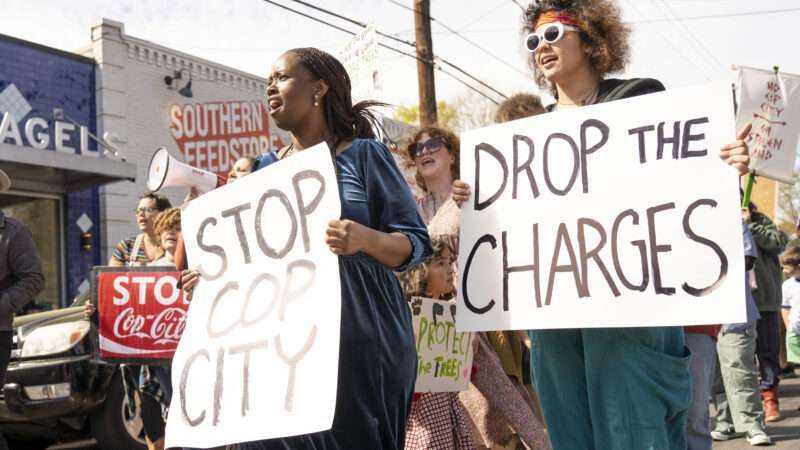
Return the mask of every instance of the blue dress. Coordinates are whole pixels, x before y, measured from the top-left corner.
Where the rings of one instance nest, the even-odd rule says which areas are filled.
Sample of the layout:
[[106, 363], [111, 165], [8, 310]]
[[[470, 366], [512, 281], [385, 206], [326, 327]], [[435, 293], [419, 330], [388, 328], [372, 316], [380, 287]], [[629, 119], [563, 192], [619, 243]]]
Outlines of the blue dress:
[[[409, 188], [386, 147], [374, 140], [356, 139], [349, 148], [336, 157], [337, 176], [343, 217], [386, 233], [400, 232], [409, 238], [412, 249], [410, 257], [399, 267], [389, 268], [363, 253], [339, 257], [342, 305], [337, 400], [332, 430], [307, 435], [238, 444], [235, 448], [242, 450], [302, 449], [348, 450], [373, 449], [401, 450], [404, 446], [406, 421], [408, 416], [416, 377], [417, 358], [410, 313], [398, 281], [392, 271], [403, 271], [429, 257], [432, 251], [426, 227], [420, 216]], [[278, 160], [273, 153], [262, 155], [255, 166], [256, 170]]]

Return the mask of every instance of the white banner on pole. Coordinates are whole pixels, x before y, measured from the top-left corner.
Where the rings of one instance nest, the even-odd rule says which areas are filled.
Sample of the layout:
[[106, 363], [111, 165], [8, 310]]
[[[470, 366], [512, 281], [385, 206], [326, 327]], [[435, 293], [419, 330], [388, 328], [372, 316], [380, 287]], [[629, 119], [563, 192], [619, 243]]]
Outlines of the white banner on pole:
[[377, 34], [374, 25], [369, 25], [363, 31], [352, 38], [339, 55], [341, 61], [351, 79], [352, 90], [351, 95], [353, 103], [365, 100], [376, 100], [381, 98], [382, 92], [379, 75], [378, 64], [379, 51]]
[[718, 149], [735, 138], [730, 85], [717, 83], [541, 115], [461, 134], [461, 177], [472, 186], [473, 197], [462, 206], [459, 262], [458, 329], [470, 331], [596, 327], [624, 327], [737, 323], [745, 320], [744, 263], [737, 172], [719, 159]]
[[750, 170], [757, 175], [766, 177], [788, 184], [793, 183], [793, 171], [795, 164], [797, 146], [800, 135], [800, 75], [795, 75], [746, 67], [739, 67], [740, 101], [736, 127], [740, 129], [748, 123], [752, 123], [752, 129], [746, 140], [749, 147], [751, 159]]
[[335, 174], [327, 145], [321, 144], [204, 195], [191, 202], [182, 215], [182, 225], [189, 264], [204, 275], [194, 291], [185, 330], [173, 360], [172, 375], [174, 390], [166, 431], [166, 447], [207, 448], [240, 442], [318, 432], [331, 428], [336, 400], [340, 327], [340, 282], [337, 258], [323, 242], [328, 221], [340, 218], [340, 202]]
[[470, 381], [473, 357], [472, 344], [472, 333], [456, 331], [456, 303], [414, 296], [411, 300], [412, 318], [418, 356], [418, 368], [415, 392], [421, 393], [434, 392], [453, 392], [467, 390]]

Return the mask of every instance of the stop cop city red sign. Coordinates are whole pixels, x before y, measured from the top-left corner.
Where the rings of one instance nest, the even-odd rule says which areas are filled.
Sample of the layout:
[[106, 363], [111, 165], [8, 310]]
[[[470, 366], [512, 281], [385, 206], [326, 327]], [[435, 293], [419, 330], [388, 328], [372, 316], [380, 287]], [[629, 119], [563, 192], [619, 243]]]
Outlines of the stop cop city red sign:
[[170, 132], [189, 165], [225, 176], [240, 157], [249, 156], [254, 157], [270, 150], [269, 117], [263, 102], [257, 101], [238, 101], [174, 104], [169, 108]]
[[188, 305], [182, 291], [178, 286], [180, 273], [167, 267], [94, 267], [92, 277], [92, 287], [93, 303], [97, 305], [100, 357], [105, 360], [126, 361], [137, 361], [153, 359], [171, 359], [174, 353], [184, 329]]

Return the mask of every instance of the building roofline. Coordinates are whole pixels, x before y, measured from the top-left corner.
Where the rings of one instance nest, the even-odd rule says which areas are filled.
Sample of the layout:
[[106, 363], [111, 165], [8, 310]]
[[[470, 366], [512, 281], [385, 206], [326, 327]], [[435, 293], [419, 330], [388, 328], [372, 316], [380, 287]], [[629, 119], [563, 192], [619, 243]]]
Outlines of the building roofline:
[[0, 33], [0, 39], [9, 42], [26, 46], [52, 54], [74, 60], [80, 62], [94, 65], [95, 61], [93, 58], [62, 50], [40, 44], [22, 39]]

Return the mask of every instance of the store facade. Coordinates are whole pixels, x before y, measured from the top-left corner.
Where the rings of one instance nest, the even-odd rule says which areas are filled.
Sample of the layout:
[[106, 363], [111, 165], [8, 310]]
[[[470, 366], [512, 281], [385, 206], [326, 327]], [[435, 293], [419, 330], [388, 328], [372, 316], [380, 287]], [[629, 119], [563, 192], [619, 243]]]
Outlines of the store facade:
[[88, 288], [89, 270], [101, 261], [101, 240], [96, 228], [100, 221], [99, 194], [97, 186], [117, 180], [131, 179], [136, 174], [133, 165], [102, 157], [92, 137], [96, 132], [95, 64], [92, 59], [0, 35], [0, 156], [0, 166], [12, 179], [12, 190], [0, 195], [0, 209], [25, 223], [31, 230], [41, 258], [46, 279], [45, 291], [35, 300], [42, 308], [49, 309], [67, 305], [80, 290]]
[[[45, 291], [35, 300], [44, 310], [69, 305], [76, 296], [87, 289], [91, 267], [105, 264], [118, 241], [138, 232], [134, 211], [140, 194], [146, 191], [146, 172], [151, 155], [160, 147], [166, 147], [172, 156], [193, 166], [225, 175], [240, 156], [254, 156], [284, 144], [289, 134], [275, 128], [267, 112], [264, 96], [266, 87], [264, 79], [124, 34], [124, 24], [103, 18], [91, 31], [91, 44], [73, 54], [0, 34], [0, 167], [12, 178], [12, 190], [0, 195], [0, 209], [27, 224], [34, 236], [47, 279]], [[162, 192], [178, 207], [186, 194], [186, 189], [167, 188]]]

